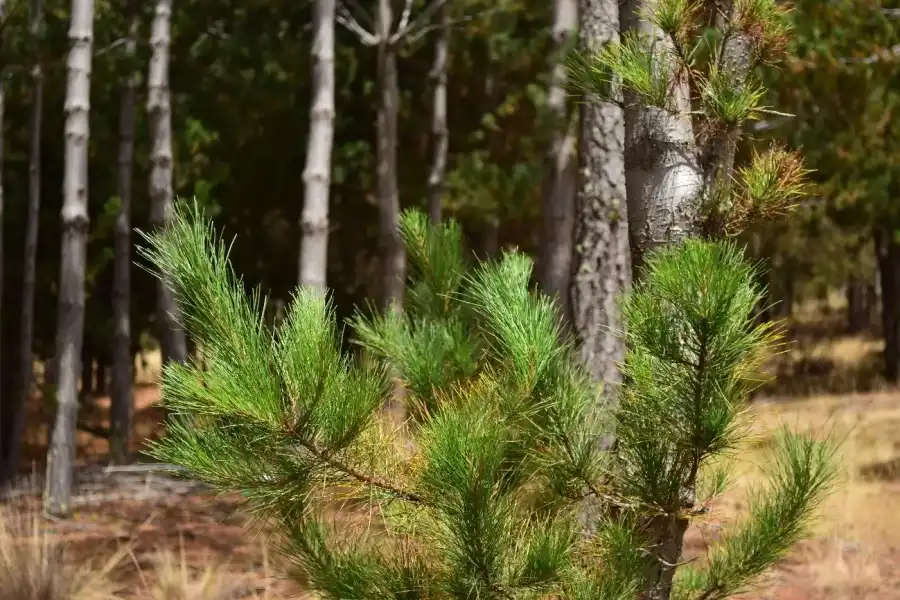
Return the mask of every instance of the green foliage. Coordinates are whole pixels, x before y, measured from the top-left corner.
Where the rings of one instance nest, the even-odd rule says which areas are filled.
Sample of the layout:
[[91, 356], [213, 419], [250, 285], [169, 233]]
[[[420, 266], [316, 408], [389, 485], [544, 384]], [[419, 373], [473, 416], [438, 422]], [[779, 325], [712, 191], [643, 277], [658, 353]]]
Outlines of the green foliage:
[[[263, 305], [256, 291], [248, 297], [227, 262], [227, 249], [195, 208], [178, 207], [173, 223], [147, 237], [146, 259], [170, 282], [182, 307], [181, 320], [198, 341], [198, 356], [191, 364], [166, 366], [163, 376], [163, 399], [174, 412], [168, 435], [151, 449], [158, 458], [179, 464], [222, 491], [239, 490], [253, 508], [273, 517], [299, 580], [329, 598], [594, 598], [626, 600], [645, 588], [654, 561], [655, 525], [663, 514], [686, 522], [695, 512], [699, 473], [736, 446], [742, 437], [741, 412], [760, 360], [776, 337], [770, 327], [755, 324], [754, 311], [761, 292], [741, 252], [729, 244], [693, 241], [651, 255], [642, 281], [623, 304], [628, 324], [627, 384], [615, 415], [597, 414], [594, 388], [576, 358], [551, 299], [529, 292], [532, 261], [513, 251], [496, 261], [470, 266], [463, 256], [459, 227], [451, 222], [435, 228], [418, 212], [403, 214], [403, 233], [413, 265], [410, 311], [352, 320], [357, 342], [382, 360], [378, 370], [359, 366], [339, 351], [339, 330], [327, 297], [298, 291], [282, 323], [270, 332], [263, 324]], [[788, 435], [776, 451], [772, 490], [755, 495], [750, 516], [715, 552], [710, 567], [687, 576], [701, 598], [736, 591], [749, 583], [803, 533], [810, 513], [829, 488], [831, 449], [809, 437]], [[409, 403], [418, 409], [413, 427], [396, 430], [376, 410], [388, 397], [385, 370], [391, 370], [410, 391]], [[367, 527], [349, 527], [327, 507], [344, 497], [375, 521]], [[619, 438], [614, 452], [601, 451], [597, 442], [611, 416]], [[589, 514], [590, 536], [579, 526], [586, 498], [599, 503], [601, 511]], [[725, 478], [715, 474], [702, 493], [720, 492]]]

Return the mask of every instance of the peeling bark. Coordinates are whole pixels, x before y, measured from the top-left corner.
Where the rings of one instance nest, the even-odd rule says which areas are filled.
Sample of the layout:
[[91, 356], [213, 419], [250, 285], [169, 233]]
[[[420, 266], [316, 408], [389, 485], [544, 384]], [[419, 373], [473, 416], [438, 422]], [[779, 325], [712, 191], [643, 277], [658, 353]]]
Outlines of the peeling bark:
[[315, 31], [312, 48], [313, 76], [313, 99], [310, 114], [310, 128], [304, 174], [304, 204], [301, 225], [300, 271], [299, 276], [300, 285], [312, 288], [323, 294], [326, 290], [329, 222], [329, 198], [331, 175], [331, 160], [334, 132], [335, 107], [334, 52], [335, 0], [316, 0], [314, 6], [314, 23]]
[[[171, 100], [169, 86], [169, 76], [172, 0], [156, 0], [150, 40], [152, 52], [149, 66], [147, 107], [150, 125], [151, 143], [149, 193], [151, 205], [151, 222], [158, 228], [171, 218], [174, 198], [172, 164]], [[177, 321], [177, 308], [174, 295], [163, 280], [157, 282], [157, 324], [164, 363], [170, 361], [185, 362], [187, 355], [185, 334]]]
[[[704, 187], [704, 174], [700, 166], [697, 144], [690, 115], [691, 107], [689, 84], [685, 71], [677, 70], [673, 74], [668, 108], [643, 106], [632, 93], [625, 93], [625, 154], [628, 213], [634, 270], [639, 269], [647, 251], [697, 233], [701, 197]], [[621, 10], [622, 31], [635, 30], [652, 37], [659, 53], [674, 53], [672, 41], [657, 28], [638, 17], [647, 0], [627, 0]]]
[[[113, 318], [114, 324], [113, 356], [110, 419], [110, 460], [114, 463], [123, 463], [127, 460], [132, 432], [133, 406], [132, 382], [133, 358], [131, 352], [130, 292], [131, 244], [131, 209], [134, 143], [135, 111], [138, 77], [136, 73], [126, 76], [120, 98], [117, 192], [120, 202], [114, 230]], [[125, 53], [130, 57], [135, 57], [139, 24], [138, 12], [135, 5], [129, 28]]]
[[44, 496], [44, 510], [51, 515], [66, 516], [70, 513], [75, 447], [75, 433], [78, 404], [78, 378], [80, 374], [80, 358], [84, 327], [86, 250], [89, 224], [88, 209], [88, 162], [90, 81], [93, 33], [93, 0], [73, 0], [69, 35], [71, 47], [68, 63], [68, 79], [66, 99], [64, 198], [62, 210], [62, 233], [57, 344], [58, 381], [56, 417], [47, 458], [47, 475]]
[[565, 58], [575, 36], [578, 24], [578, 0], [553, 0], [553, 30], [554, 57], [548, 94], [548, 106], [553, 122], [553, 128], [550, 147], [547, 157], [547, 173], [542, 195], [543, 231], [539, 263], [539, 278], [541, 287], [546, 294], [557, 297], [564, 317], [571, 315], [567, 294], [571, 277], [575, 194], [577, 171], [576, 159], [577, 123], [571, 116], [568, 106], [566, 89], [567, 73]]

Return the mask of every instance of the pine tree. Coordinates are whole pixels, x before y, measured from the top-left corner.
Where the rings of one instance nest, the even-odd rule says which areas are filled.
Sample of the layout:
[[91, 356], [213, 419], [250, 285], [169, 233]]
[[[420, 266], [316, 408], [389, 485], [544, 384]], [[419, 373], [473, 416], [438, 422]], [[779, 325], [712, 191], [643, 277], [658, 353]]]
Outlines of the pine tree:
[[[555, 300], [529, 291], [533, 262], [523, 254], [509, 251], [494, 261], [472, 264], [463, 252], [460, 228], [453, 220], [434, 225], [423, 212], [405, 212], [400, 224], [411, 266], [405, 312], [352, 318], [352, 338], [372, 360], [358, 362], [341, 352], [341, 330], [328, 297], [299, 288], [279, 326], [268, 329], [260, 291], [248, 294], [228, 263], [228, 247], [197, 209], [180, 205], [170, 223], [148, 235], [144, 258], [173, 288], [185, 329], [198, 341], [199, 355], [186, 364], [167, 363], [162, 378], [162, 395], [171, 412], [168, 435], [154, 445], [151, 453], [222, 490], [239, 490], [252, 510], [275, 523], [300, 581], [327, 598], [497, 598], [631, 599], [636, 598], [724, 598], [746, 589], [806, 532], [809, 518], [834, 481], [833, 446], [810, 436], [783, 431], [771, 453], [769, 485], [751, 495], [747, 514], [715, 544], [704, 567], [680, 567], [681, 576], [673, 582], [685, 528], [725, 486], [727, 458], [747, 433], [744, 404], [758, 381], [758, 367], [778, 337], [774, 328], [756, 323], [755, 311], [763, 292], [741, 250], [731, 243], [691, 239], [647, 253], [641, 278], [621, 305], [627, 326], [626, 383], [613, 415], [596, 411], [595, 389], [563, 327]], [[410, 424], [397, 431], [378, 415], [391, 389], [386, 373], [398, 373], [408, 391]], [[602, 505], [589, 535], [576, 519], [587, 499]], [[338, 501], [369, 524], [352, 528], [332, 510]], [[618, 443], [608, 452], [595, 442], [614, 425]]]

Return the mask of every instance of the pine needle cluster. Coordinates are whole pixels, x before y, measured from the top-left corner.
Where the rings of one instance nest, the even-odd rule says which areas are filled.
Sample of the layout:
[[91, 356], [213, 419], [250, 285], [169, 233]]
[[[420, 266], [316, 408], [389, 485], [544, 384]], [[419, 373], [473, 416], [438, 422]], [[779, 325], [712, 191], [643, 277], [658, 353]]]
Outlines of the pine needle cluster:
[[[762, 292], [741, 252], [732, 244], [692, 240], [650, 256], [641, 282], [622, 304], [628, 327], [627, 381], [614, 414], [598, 413], [595, 390], [564, 333], [554, 300], [530, 291], [532, 260], [516, 251], [480, 265], [466, 259], [459, 227], [452, 222], [434, 226], [418, 211], [403, 214], [402, 229], [412, 266], [407, 312], [351, 319], [351, 338], [378, 361], [357, 361], [340, 351], [342, 330], [327, 297], [298, 290], [283, 322], [273, 330], [266, 327], [261, 294], [247, 291], [229, 266], [227, 248], [197, 208], [180, 204], [171, 223], [149, 235], [145, 258], [172, 287], [180, 305], [180, 320], [200, 348], [192, 362], [164, 367], [162, 397], [172, 413], [167, 436], [154, 445], [151, 453], [224, 491], [237, 491], [279, 530], [298, 578], [323, 597], [335, 599], [633, 599], [639, 597], [721, 598], [744, 589], [804, 534], [811, 512], [828, 491], [834, 475], [831, 445], [786, 432], [775, 449], [769, 486], [754, 493], [746, 521], [730, 530], [712, 552], [708, 566], [688, 571], [660, 595], [654, 591], [660, 568], [674, 573], [682, 550], [659, 547], [661, 529], [686, 528], [727, 480], [716, 465], [743, 439], [743, 405], [755, 383], [759, 362], [778, 337], [770, 328], [756, 324], [753, 313]], [[413, 421], [404, 431], [394, 431], [379, 410], [391, 393], [388, 372], [397, 376], [406, 388]], [[598, 441], [614, 425], [618, 440], [613, 450], [604, 451]]]
[[[623, 33], [620, 41], [587, 51], [577, 50], [569, 58], [570, 86], [574, 92], [591, 97], [618, 98], [625, 90], [640, 105], [664, 110], [679, 117], [675, 88], [687, 89], [691, 93], [689, 114], [679, 116], [691, 118], [696, 139], [694, 149], [707, 182], [698, 203], [705, 211], [703, 229], [713, 227], [717, 235], [732, 234], [753, 224], [753, 220], [778, 216], [797, 199], [797, 177], [806, 173], [799, 156], [774, 147], [769, 153], [754, 156], [754, 160], [738, 172], [732, 168], [735, 146], [745, 125], [769, 115], [790, 116], [776, 111], [765, 104], [768, 92], [756, 76], [756, 68], [763, 65], [776, 65], [784, 58], [791, 31], [790, 10], [775, 0], [735, 0], [726, 11], [717, 4], [691, 0], [651, 0], [645, 4], [639, 16], [652, 30], [630, 30]], [[771, 193], [754, 193], [757, 184], [770, 176], [772, 170], [762, 157], [786, 157], [791, 168], [780, 174], [788, 181], [784, 196], [775, 199]]]

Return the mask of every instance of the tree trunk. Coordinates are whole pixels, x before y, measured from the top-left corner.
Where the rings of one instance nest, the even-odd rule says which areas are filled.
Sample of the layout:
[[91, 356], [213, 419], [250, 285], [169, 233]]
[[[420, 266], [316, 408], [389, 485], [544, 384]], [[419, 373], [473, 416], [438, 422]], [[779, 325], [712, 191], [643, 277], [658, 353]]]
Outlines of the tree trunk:
[[884, 370], [885, 378], [892, 383], [897, 383], [900, 376], [900, 244], [894, 231], [890, 229], [879, 229], [875, 235], [875, 243], [877, 263], [879, 271], [881, 287], [883, 335], [885, 344], [884, 353]]
[[[573, 276], [570, 292], [573, 325], [580, 342], [581, 358], [595, 382], [604, 384], [604, 391], [601, 396], [606, 404], [615, 400], [615, 388], [621, 380], [618, 364], [624, 357], [623, 323], [618, 310], [618, 298], [629, 289], [631, 281], [631, 261], [629, 244], [624, 157], [624, 117], [620, 104], [593, 99], [582, 104], [580, 147], [580, 182], [577, 200]], [[580, 0], [581, 25], [580, 46], [586, 49], [618, 41], [619, 19], [617, 0]]]
[[334, 87], [334, 50], [335, 0], [316, 0], [314, 4], [314, 18], [315, 34], [312, 50], [313, 72], [313, 100], [310, 115], [310, 129], [304, 175], [305, 193], [301, 227], [302, 233], [300, 256], [300, 285], [310, 287], [324, 294], [326, 289], [327, 271], [329, 193], [335, 112]]
[[19, 362], [16, 375], [15, 398], [7, 459], [3, 479], [12, 477], [18, 467], [22, 439], [26, 425], [26, 407], [31, 395], [33, 379], [33, 337], [37, 250], [41, 196], [41, 153], [43, 90], [43, 76], [40, 52], [43, 24], [43, 0], [32, 0], [30, 7], [30, 20], [29, 31], [33, 64], [31, 71], [33, 92], [31, 106], [28, 182], [29, 196], [25, 229], [25, 240], [23, 260], [18, 358]]
[[[625, 155], [628, 214], [632, 253], [633, 269], [639, 269], [646, 253], [656, 247], [670, 243], [696, 233], [698, 224], [698, 211], [704, 184], [704, 176], [699, 163], [698, 152], [690, 113], [692, 109], [688, 81], [682, 74], [677, 77], [673, 73], [670, 110], [642, 105], [633, 93], [625, 93]], [[675, 54], [670, 39], [657, 28], [640, 18], [638, 13], [646, 8], [647, 0], [627, 0], [621, 10], [622, 31], [635, 30], [653, 37], [657, 53]]]
[[[0, 55], [0, 316], [2, 316], [2, 306], [4, 271], [3, 242], [4, 216], [4, 206], [3, 181], [5, 137], [4, 133], [5, 125], [5, 64], [2, 60], [2, 55]], [[7, 441], [4, 435], [4, 429], [8, 429], [4, 416], [4, 409], [8, 407], [10, 403], [0, 398], [0, 459], [6, 455], [4, 448]], [[4, 0], [0, 0], [0, 26], [5, 26], [6, 14]], [[5, 46], [0, 33], [0, 53]], [[7, 389], [0, 384], [0, 390]], [[4, 373], [0, 372], [0, 382]], [[7, 372], [5, 377], [10, 377]], [[0, 364], [3, 364], [1, 359]]]
[[[155, 226], [161, 226], [171, 218], [173, 204], [171, 107], [169, 87], [169, 59], [172, 0], [156, 0], [150, 42], [152, 53], [149, 66], [147, 107], [150, 125], [151, 149], [150, 159], [151, 167], [149, 189], [151, 208], [151, 220]], [[170, 361], [184, 362], [187, 356], [185, 335], [177, 320], [177, 308], [174, 296], [164, 280], [157, 281], [157, 324], [164, 363]]]
[[569, 316], [568, 288], [571, 276], [574, 216], [576, 166], [575, 159], [576, 139], [575, 120], [571, 118], [568, 108], [566, 87], [567, 75], [566, 57], [578, 28], [578, 0], [553, 0], [553, 30], [554, 58], [548, 95], [548, 107], [552, 120], [551, 146], [547, 158], [547, 173], [542, 195], [543, 231], [539, 264], [539, 278], [541, 287], [546, 294], [557, 297], [563, 314]]
[[871, 321], [872, 296], [871, 291], [871, 285], [863, 279], [851, 275], [846, 287], [847, 313], [847, 327], [849, 333], [859, 333], [866, 329], [869, 325]]
[[[131, 437], [133, 408], [132, 379], [133, 361], [131, 350], [130, 294], [131, 240], [131, 208], [134, 144], [135, 110], [138, 80], [138, 74], [129, 74], [124, 81], [120, 99], [117, 192], [120, 203], [114, 230], [113, 316], [114, 328], [110, 415], [110, 461], [119, 464], [127, 461]], [[129, 8], [132, 12], [126, 45], [126, 54], [130, 57], [135, 57], [139, 24], [138, 7], [136, 2]]]
[[66, 101], [64, 198], [62, 210], [62, 234], [57, 345], [58, 367], [57, 413], [47, 459], [47, 474], [43, 508], [51, 515], [67, 516], [70, 510], [75, 442], [79, 365], [84, 324], [85, 302], [85, 268], [88, 225], [88, 161], [90, 81], [93, 32], [93, 0], [73, 0], [69, 35], [71, 43]]
[[405, 250], [399, 230], [400, 209], [397, 176], [397, 151], [399, 88], [394, 44], [390, 41], [393, 18], [391, 0], [379, 0], [377, 10], [377, 34], [379, 41], [377, 52], [378, 102], [376, 132], [377, 141], [376, 149], [378, 192], [380, 260], [381, 264], [382, 302], [384, 310], [402, 308], [405, 280]]
[[91, 400], [94, 390], [94, 347], [90, 336], [84, 335], [82, 341], [81, 362], [81, 374], [80, 378], [81, 382], [80, 394], [80, 398], [82, 402]]
[[435, 44], [434, 64], [430, 74], [433, 84], [432, 136], [434, 147], [433, 160], [428, 181], [428, 203], [430, 220], [434, 223], [440, 223], [442, 216], [442, 203], [445, 190], [447, 159], [449, 144], [447, 118], [447, 70], [448, 66], [450, 34], [449, 13], [445, 4], [440, 10], [440, 19], [441, 25]]

